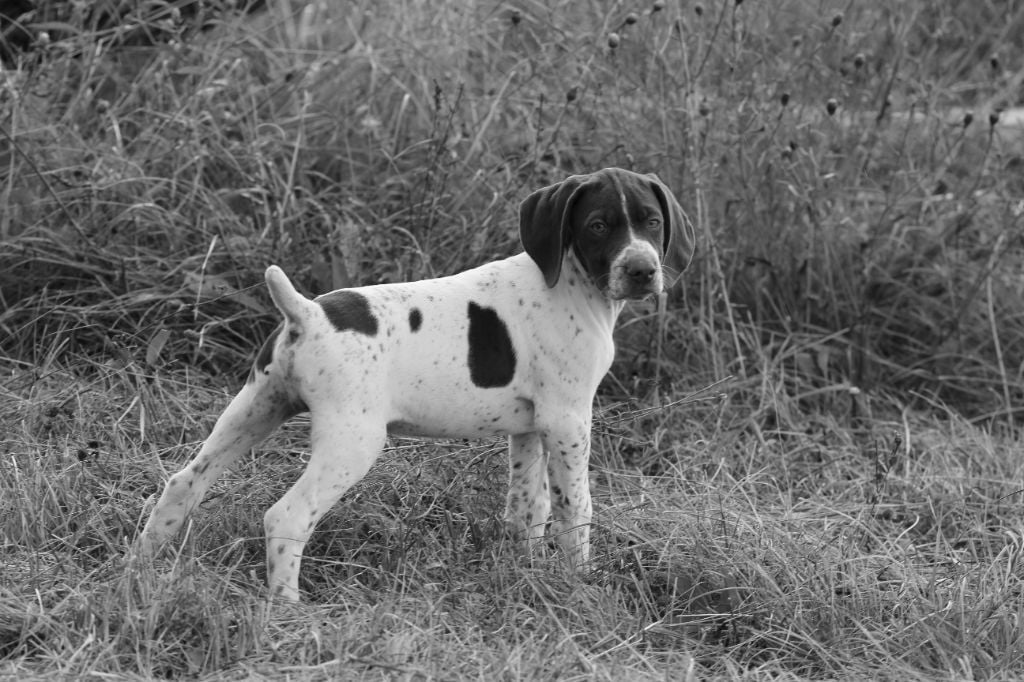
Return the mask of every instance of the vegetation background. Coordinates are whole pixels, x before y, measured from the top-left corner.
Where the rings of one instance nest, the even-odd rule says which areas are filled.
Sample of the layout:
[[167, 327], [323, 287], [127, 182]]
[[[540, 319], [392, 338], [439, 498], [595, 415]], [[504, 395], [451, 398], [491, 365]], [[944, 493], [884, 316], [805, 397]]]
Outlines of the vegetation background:
[[[1024, 677], [1024, 521], [1019, 420], [1024, 397], [1024, 131], [1014, 106], [1024, 104], [1024, 3], [1014, 0], [573, 0], [201, 2], [3, 2], [0, 101], [0, 675], [8, 678], [399, 679], [1006, 679]], [[122, 559], [163, 481], [192, 455], [277, 320], [261, 283], [264, 266], [278, 262], [311, 294], [350, 284], [410, 280], [450, 273], [518, 251], [516, 205], [528, 192], [568, 175], [611, 165], [658, 173], [675, 191], [699, 230], [699, 257], [661, 315], [652, 305], [632, 305], [619, 330], [619, 356], [597, 399], [592, 476], [596, 502], [594, 571], [569, 575], [554, 551], [531, 567], [519, 561], [498, 530], [506, 477], [503, 443], [394, 441], [371, 474], [324, 521], [307, 550], [299, 607], [265, 606], [261, 515], [299, 473], [305, 456], [305, 425], [297, 419], [221, 481], [174, 552], [153, 567]]]

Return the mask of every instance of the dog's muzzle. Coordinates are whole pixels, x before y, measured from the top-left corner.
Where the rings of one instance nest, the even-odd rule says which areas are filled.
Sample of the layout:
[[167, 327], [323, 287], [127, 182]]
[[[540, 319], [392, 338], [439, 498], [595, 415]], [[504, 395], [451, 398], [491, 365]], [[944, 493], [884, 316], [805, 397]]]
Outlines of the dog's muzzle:
[[616, 300], [629, 299], [636, 300], [660, 294], [664, 285], [664, 281], [659, 254], [650, 243], [641, 241], [628, 245], [612, 263], [607, 291], [609, 298]]

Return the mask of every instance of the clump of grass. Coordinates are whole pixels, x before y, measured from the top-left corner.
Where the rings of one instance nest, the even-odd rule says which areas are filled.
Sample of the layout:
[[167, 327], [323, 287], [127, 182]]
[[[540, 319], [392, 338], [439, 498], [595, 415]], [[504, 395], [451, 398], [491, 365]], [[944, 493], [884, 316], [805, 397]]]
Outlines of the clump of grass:
[[[304, 423], [290, 425], [218, 483], [179, 546], [155, 566], [127, 563], [121, 558], [161, 478], [199, 444], [226, 395], [195, 378], [185, 387], [165, 383], [164, 394], [181, 402], [160, 414], [195, 414], [197, 422], [169, 423], [143, 433], [141, 404], [131, 375], [109, 373], [104, 392], [84, 401], [71, 372], [42, 381], [16, 381], [0, 406], [7, 422], [23, 425], [4, 437], [10, 466], [0, 469], [7, 567], [0, 585], [0, 641], [4, 657], [26, 671], [51, 669], [169, 676], [245, 670], [308, 672], [333, 665], [375, 674], [525, 675], [537, 671], [656, 679], [669, 669], [724, 676], [759, 670], [810, 677], [871, 676], [887, 671], [916, 678], [999, 675], [1020, 666], [1016, 525], [1021, 467], [1000, 440], [953, 415], [941, 422], [912, 416], [903, 424], [874, 422], [874, 438], [868, 442], [831, 418], [806, 419], [801, 431], [765, 433], [715, 421], [724, 406], [720, 397], [690, 404], [685, 411], [636, 410], [600, 399], [592, 476], [596, 500], [594, 571], [580, 578], [568, 573], [557, 552], [543, 552], [530, 567], [498, 531], [506, 466], [502, 443], [433, 445], [395, 442], [372, 473], [333, 510], [311, 541], [302, 576], [307, 606], [266, 610], [260, 516], [300, 472], [307, 447]], [[80, 440], [104, 433], [103, 443]]]

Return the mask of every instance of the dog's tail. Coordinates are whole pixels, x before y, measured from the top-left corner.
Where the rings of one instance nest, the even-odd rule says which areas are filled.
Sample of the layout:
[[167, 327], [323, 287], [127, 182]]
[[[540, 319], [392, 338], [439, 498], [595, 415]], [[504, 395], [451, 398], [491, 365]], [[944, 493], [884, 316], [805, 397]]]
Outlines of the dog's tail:
[[287, 325], [296, 329], [302, 329], [306, 310], [314, 304], [307, 298], [298, 292], [281, 268], [275, 265], [270, 265], [265, 272], [265, 278], [272, 300], [284, 317]]

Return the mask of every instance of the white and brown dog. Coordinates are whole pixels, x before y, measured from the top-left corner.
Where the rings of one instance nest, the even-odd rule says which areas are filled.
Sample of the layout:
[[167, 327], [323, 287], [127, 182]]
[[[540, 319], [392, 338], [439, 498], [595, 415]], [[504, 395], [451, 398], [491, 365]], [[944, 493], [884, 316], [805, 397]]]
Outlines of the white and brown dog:
[[587, 563], [592, 510], [588, 476], [592, 404], [598, 384], [614, 359], [613, 327], [625, 301], [656, 295], [688, 265], [693, 253], [695, 235], [676, 199], [657, 177], [614, 168], [575, 176], [530, 194], [520, 207], [520, 231], [525, 253], [439, 279], [337, 290], [310, 300], [298, 293], [278, 266], [265, 271], [271, 298], [284, 317], [283, 326], [261, 349], [245, 386], [224, 411], [194, 461], [170, 479], [137, 542], [139, 554], [150, 555], [173, 536], [223, 470], [297, 412], [311, 413], [311, 458], [297, 483], [265, 515], [269, 594], [297, 600], [301, 552], [318, 521], [365, 474], [381, 452], [388, 434], [467, 438], [508, 434], [511, 465], [505, 520], [530, 546], [542, 537], [550, 515], [554, 537], [577, 567]]

